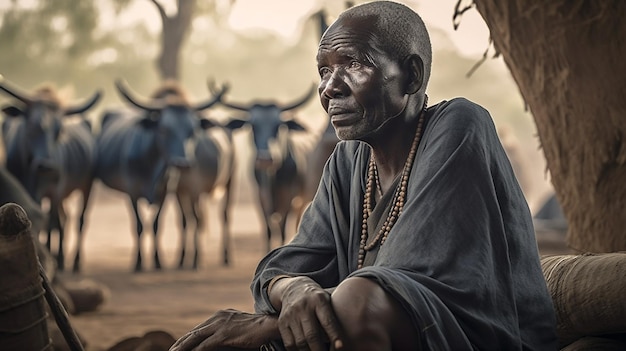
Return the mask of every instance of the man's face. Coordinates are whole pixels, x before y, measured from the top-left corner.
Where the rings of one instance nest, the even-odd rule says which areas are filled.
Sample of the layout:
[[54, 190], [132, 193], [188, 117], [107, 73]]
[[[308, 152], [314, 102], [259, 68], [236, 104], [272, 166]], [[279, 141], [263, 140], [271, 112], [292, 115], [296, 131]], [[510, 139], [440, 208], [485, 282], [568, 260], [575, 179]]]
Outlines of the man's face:
[[372, 19], [347, 19], [338, 21], [332, 26], [321, 40], [317, 56], [318, 68], [321, 79], [318, 89], [322, 106], [328, 114], [339, 138], [343, 140], [367, 140], [375, 136], [375, 132], [388, 120], [403, 113], [406, 103], [402, 80], [403, 76], [399, 63], [383, 50], [379, 43], [381, 39], [369, 29]]

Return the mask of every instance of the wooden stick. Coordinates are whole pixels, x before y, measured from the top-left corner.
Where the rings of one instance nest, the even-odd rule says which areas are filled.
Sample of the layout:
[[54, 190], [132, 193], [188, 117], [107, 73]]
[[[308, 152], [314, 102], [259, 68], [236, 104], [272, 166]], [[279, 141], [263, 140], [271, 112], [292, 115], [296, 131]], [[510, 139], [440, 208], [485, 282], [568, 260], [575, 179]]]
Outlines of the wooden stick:
[[84, 351], [84, 348], [79, 339], [78, 336], [70, 323], [68, 315], [64, 307], [56, 294], [52, 288], [50, 283], [45, 273], [43, 266], [39, 262], [39, 272], [42, 279], [42, 284], [45, 291], [45, 298], [51, 309], [56, 322], [64, 337], [71, 351]]

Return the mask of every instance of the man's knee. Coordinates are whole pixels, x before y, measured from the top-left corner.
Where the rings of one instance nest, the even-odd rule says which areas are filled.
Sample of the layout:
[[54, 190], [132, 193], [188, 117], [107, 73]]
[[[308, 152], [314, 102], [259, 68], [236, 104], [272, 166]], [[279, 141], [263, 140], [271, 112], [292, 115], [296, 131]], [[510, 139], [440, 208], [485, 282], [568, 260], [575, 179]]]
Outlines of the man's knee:
[[333, 293], [331, 298], [334, 310], [342, 326], [347, 337], [356, 342], [362, 342], [368, 345], [390, 345], [390, 336], [388, 331], [389, 323], [394, 319], [394, 314], [389, 295], [374, 281], [368, 278], [356, 277], [347, 279], [338, 286]]

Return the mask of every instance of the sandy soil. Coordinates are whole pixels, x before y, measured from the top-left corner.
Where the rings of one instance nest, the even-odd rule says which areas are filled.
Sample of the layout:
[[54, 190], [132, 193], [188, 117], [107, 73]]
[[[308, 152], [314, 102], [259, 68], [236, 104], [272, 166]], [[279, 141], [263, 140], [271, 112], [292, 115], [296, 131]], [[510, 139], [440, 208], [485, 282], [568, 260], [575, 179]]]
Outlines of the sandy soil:
[[[137, 274], [131, 272], [134, 262], [136, 241], [132, 229], [130, 206], [124, 196], [98, 186], [94, 191], [85, 237], [83, 255], [84, 262], [82, 274], [61, 273], [61, 278], [71, 282], [89, 278], [105, 285], [111, 290], [107, 300], [98, 311], [71, 316], [71, 322], [76, 330], [88, 343], [88, 350], [101, 350], [111, 346], [121, 339], [130, 336], [140, 336], [148, 331], [158, 329], [167, 331], [177, 338], [217, 310], [230, 307], [252, 312], [252, 301], [249, 286], [256, 264], [263, 254], [265, 245], [260, 230], [260, 220], [255, 207], [249, 202], [235, 201], [231, 215], [231, 264], [227, 267], [222, 266], [220, 235], [221, 224], [216, 215], [217, 201], [205, 201], [210, 220], [202, 240], [204, 256], [199, 271], [176, 269], [178, 242], [178, 214], [171, 198], [162, 215], [160, 242], [162, 258], [165, 268], [162, 272], [151, 269], [143, 273]], [[150, 250], [154, 238], [148, 230], [141, 240], [144, 251], [144, 262], [152, 267]], [[71, 227], [68, 242], [68, 256], [73, 255], [74, 231]]]

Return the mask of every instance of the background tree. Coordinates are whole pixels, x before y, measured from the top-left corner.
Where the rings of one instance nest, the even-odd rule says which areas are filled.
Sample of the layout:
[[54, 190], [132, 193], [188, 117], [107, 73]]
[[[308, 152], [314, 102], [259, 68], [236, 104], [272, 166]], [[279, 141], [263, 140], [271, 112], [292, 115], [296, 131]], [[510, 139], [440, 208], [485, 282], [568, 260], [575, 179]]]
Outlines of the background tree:
[[161, 49], [157, 61], [158, 71], [162, 79], [180, 79], [179, 59], [182, 46], [188, 37], [190, 27], [193, 16], [195, 4], [196, 0], [177, 0], [177, 9], [176, 13], [172, 15], [168, 15], [164, 7], [156, 0], [151, 0], [158, 10], [162, 22], [161, 43]]
[[562, 0], [549, 1], [535, 0], [475, 0], [474, 4], [488, 25], [495, 48], [503, 57], [527, 104], [532, 112], [553, 184], [569, 223], [568, 242], [572, 248], [583, 251], [602, 252], [626, 250], [626, 66], [624, 59], [626, 55], [626, 1]]
[[[113, 84], [115, 78], [124, 78], [139, 95], [149, 95], [162, 78], [156, 63], [161, 52], [161, 17], [151, 0], [110, 0], [94, 1], [72, 0], [16, 0], [9, 2], [0, 2], [0, 75], [26, 90], [48, 81], [60, 87], [62, 96], [79, 100], [97, 90], [104, 90], [104, 98], [87, 117], [98, 133], [102, 110], [121, 108], [123, 104]], [[178, 56], [179, 79], [193, 98], [208, 98], [207, 80], [230, 83], [229, 96], [238, 101], [274, 99], [278, 101], [291, 101], [294, 96], [306, 91], [319, 80], [315, 59], [319, 39], [320, 21], [312, 15], [321, 9], [325, 9], [327, 22], [331, 23], [348, 5], [346, 1], [319, 0], [305, 13], [294, 13], [265, 1], [268, 22], [284, 19], [285, 13], [296, 18], [297, 25], [288, 36], [273, 31], [237, 28], [236, 13], [246, 6], [243, 1], [228, 0], [191, 1], [196, 2], [187, 36]], [[475, 54], [461, 53], [448, 32], [438, 27], [431, 27], [434, 56], [433, 71], [438, 72], [429, 83], [429, 97], [432, 102], [459, 96], [464, 96], [488, 108], [498, 126], [508, 125], [524, 146], [524, 154], [537, 160], [530, 171], [532, 187], [524, 189], [532, 210], [550, 189], [542, 172], [543, 156], [538, 152], [533, 120], [525, 111], [515, 83], [501, 60], [491, 60], [467, 80], [463, 77], [476, 61]], [[320, 132], [328, 119], [318, 103], [309, 103], [300, 110], [297, 118], [313, 132]], [[217, 107], [210, 111], [211, 117], [221, 121], [233, 116], [232, 112]], [[175, 0], [157, 0], [169, 16], [177, 10]], [[401, 0], [419, 12], [421, 4], [433, 4], [428, 0]], [[446, 0], [440, 5], [448, 9], [444, 14], [446, 22], [455, 0]], [[248, 175], [246, 167], [238, 167], [241, 177]], [[0, 93], [0, 105], [11, 98]], [[245, 133], [240, 133], [234, 138], [246, 139]], [[433, 19], [428, 14], [424, 20]], [[248, 150], [241, 147], [242, 154]]]

